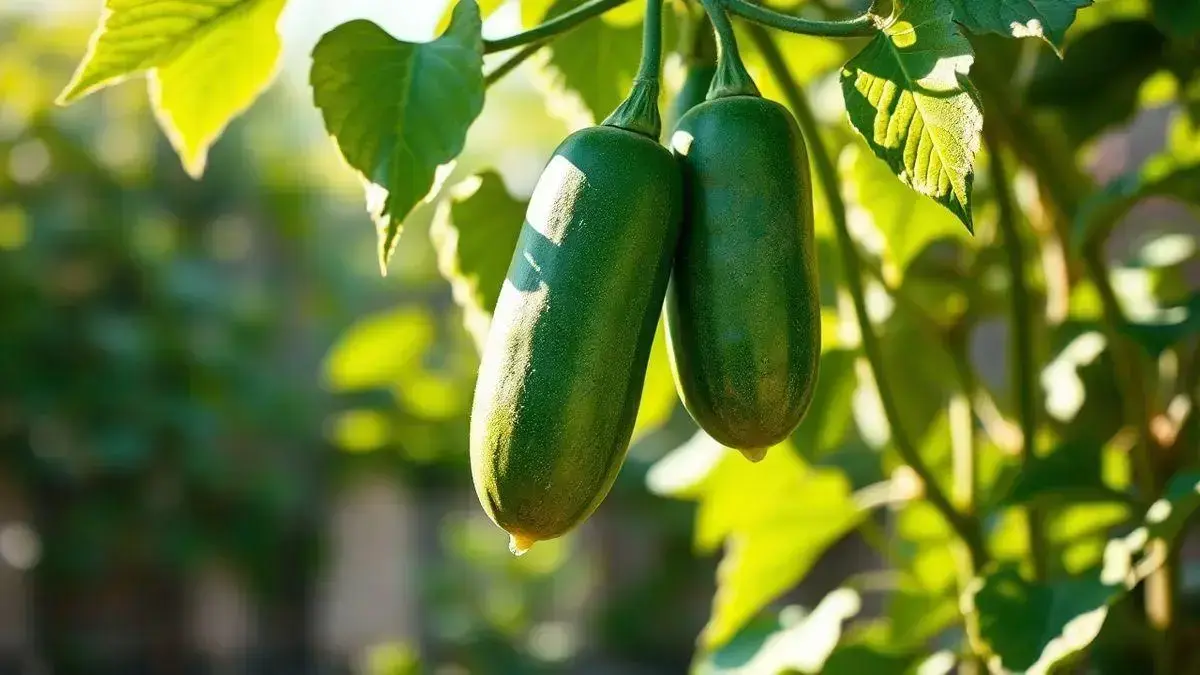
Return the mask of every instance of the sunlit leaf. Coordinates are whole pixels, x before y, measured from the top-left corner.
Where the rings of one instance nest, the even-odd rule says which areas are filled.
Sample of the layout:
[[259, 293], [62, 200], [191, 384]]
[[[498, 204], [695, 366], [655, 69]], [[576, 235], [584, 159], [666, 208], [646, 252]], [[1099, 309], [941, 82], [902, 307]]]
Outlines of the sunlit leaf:
[[905, 184], [943, 204], [971, 230], [972, 226], [970, 199], [975, 155], [979, 147], [983, 119], [978, 96], [965, 77], [974, 59], [972, 48], [953, 20], [953, 9], [946, 0], [911, 0], [885, 29], [843, 68], [841, 79], [849, 120], [871, 148]]
[[483, 94], [481, 18], [475, 0], [461, 0], [456, 6], [453, 22], [441, 37], [426, 44], [414, 44], [397, 40], [377, 25], [365, 20], [350, 21], [325, 34], [314, 49], [310, 79], [316, 106], [321, 110], [327, 131], [334, 138], [346, 162], [358, 172], [367, 186], [367, 205], [379, 232], [379, 260], [385, 270], [408, 213], [434, 189], [438, 169], [455, 159], [462, 150], [468, 129], [483, 108]]
[[351, 410], [334, 417], [329, 434], [334, 444], [346, 451], [356, 453], [373, 451], [383, 446], [390, 440], [391, 432], [390, 422], [387, 416], [377, 410]]
[[841, 637], [844, 623], [855, 616], [861, 609], [861, 599], [858, 593], [849, 589], [839, 589], [826, 596], [815, 609], [807, 613], [797, 607], [786, 608], [780, 616], [778, 629], [770, 632], [750, 629], [738, 634], [728, 644], [703, 658], [696, 668], [696, 675], [761, 675], [795, 671], [804, 672], [826, 672], [822, 668], [837, 646]]
[[808, 468], [788, 445], [773, 448], [760, 463], [749, 463], [738, 452], [728, 451], [704, 483], [696, 525], [696, 543], [701, 550], [712, 550], [724, 541], [727, 549], [718, 570], [718, 587], [712, 615], [701, 639], [706, 646], [713, 649], [727, 643], [750, 619], [781, 594], [799, 583], [828, 547], [854, 528], [865, 515], [853, 501], [848, 481], [838, 472]]
[[912, 584], [905, 584], [887, 595], [887, 613], [890, 620], [889, 643], [896, 646], [920, 647], [926, 642], [952, 625], [961, 621], [956, 594], [951, 592], [931, 591]]
[[952, 0], [956, 18], [971, 31], [977, 33], [995, 33], [1016, 38], [1035, 37], [1044, 39], [1057, 50], [1061, 50], [1067, 30], [1074, 20], [1078, 9], [1089, 6], [1093, 0]]
[[1011, 505], [1098, 501], [1122, 501], [1128, 498], [1106, 484], [1101, 473], [1102, 447], [1091, 440], [1078, 440], [1060, 444], [1047, 454], [1034, 457], [1019, 473], [1010, 488], [1004, 503]]
[[[824, 675], [906, 675], [911, 672], [918, 659], [917, 655], [912, 652], [885, 649], [879, 646], [863, 643], [849, 643], [838, 646], [829, 657], [819, 672]], [[919, 675], [925, 675], [926, 671], [921, 670]]]
[[1103, 563], [1106, 546], [1115, 529], [1129, 522], [1131, 514], [1130, 504], [1118, 502], [1103, 503], [1079, 503], [1056, 507], [1045, 514], [1045, 530], [1052, 556], [1051, 573], [1060, 572], [1076, 576]]
[[186, 0], [165, 3], [157, 0], [107, 0], [101, 22], [93, 35], [88, 52], [58, 101], [67, 104], [92, 92], [138, 74], [147, 73], [155, 114], [190, 175], [198, 176], [204, 171], [208, 150], [232, 119], [248, 109], [274, 78], [282, 45], [275, 27], [286, 0]]
[[928, 502], [918, 501], [906, 504], [899, 512], [896, 522], [896, 533], [900, 550], [906, 560], [909, 572], [921, 589], [934, 594], [945, 592], [953, 588], [956, 581], [957, 563], [954, 556], [955, 537], [942, 516]]
[[1098, 573], [1040, 584], [1025, 580], [1014, 566], [1003, 566], [978, 581], [978, 585], [967, 594], [978, 616], [980, 638], [994, 654], [990, 659], [991, 672], [1044, 675], [1065, 659], [1088, 646], [1099, 632], [1107, 615], [1110, 603], [1126, 591], [1124, 585], [1106, 583]]
[[857, 383], [855, 365], [859, 356], [856, 350], [834, 349], [821, 354], [820, 373], [812, 403], [802, 422], [792, 435], [792, 441], [800, 453], [810, 462], [815, 462], [823, 455], [841, 444], [853, 420], [852, 413], [853, 396]]
[[[456, 3], [449, 3], [443, 12], [435, 29], [435, 34], [443, 34], [450, 25], [456, 7]], [[476, 0], [480, 10], [481, 18], [486, 19], [498, 9], [505, 4], [506, 0]]]
[[898, 183], [888, 166], [857, 147], [851, 146], [843, 156], [844, 166], [848, 166], [850, 200], [866, 212], [886, 243], [886, 258], [901, 272], [905, 271], [911, 261], [933, 242], [944, 238], [968, 240], [969, 235], [951, 214], [931, 200], [904, 187]]
[[338, 391], [389, 387], [396, 383], [414, 363], [418, 362], [435, 340], [436, 330], [432, 316], [423, 308], [402, 307], [398, 309], [365, 318], [345, 332], [327, 357], [325, 367], [326, 379], [331, 389]]
[[698, 499], [702, 497], [708, 481], [728, 455], [727, 449], [703, 431], [698, 431], [691, 439], [674, 449], [652, 466], [647, 475], [647, 484], [650, 491], [658, 495], [688, 499]]
[[653, 342], [643, 386], [642, 396], [633, 433], [633, 441], [637, 440], [645, 434], [661, 427], [670, 417], [678, 401], [674, 379], [671, 371], [664, 325], [660, 319]]
[[463, 311], [465, 325], [481, 351], [485, 342], [493, 311], [506, 275], [524, 219], [527, 201], [512, 198], [498, 173], [490, 171], [469, 178], [455, 187], [449, 199], [442, 202], [430, 230], [430, 235], [438, 254], [438, 270], [451, 284], [455, 301]]

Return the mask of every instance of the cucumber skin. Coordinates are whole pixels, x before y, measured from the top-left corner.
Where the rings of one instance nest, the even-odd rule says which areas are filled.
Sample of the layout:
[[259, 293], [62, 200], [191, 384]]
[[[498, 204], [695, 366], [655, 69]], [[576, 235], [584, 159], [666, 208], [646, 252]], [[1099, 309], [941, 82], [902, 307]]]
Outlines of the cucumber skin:
[[701, 427], [715, 439], [755, 460], [794, 431], [808, 410], [816, 386], [821, 346], [819, 289], [812, 204], [812, 185], [804, 139], [786, 107], [755, 96], [731, 96], [701, 103], [682, 117], [670, 142], [682, 168], [684, 187], [684, 223], [666, 303], [668, 338], [677, 387], [687, 410]]
[[587, 518], [607, 495], [626, 455], [638, 409], [650, 350], [666, 290], [681, 217], [681, 177], [672, 154], [653, 139], [618, 128], [597, 125], [572, 134], [559, 146], [536, 186], [496, 310], [481, 363], [471, 417], [471, 467], [477, 495], [489, 518], [523, 544], [559, 537]]

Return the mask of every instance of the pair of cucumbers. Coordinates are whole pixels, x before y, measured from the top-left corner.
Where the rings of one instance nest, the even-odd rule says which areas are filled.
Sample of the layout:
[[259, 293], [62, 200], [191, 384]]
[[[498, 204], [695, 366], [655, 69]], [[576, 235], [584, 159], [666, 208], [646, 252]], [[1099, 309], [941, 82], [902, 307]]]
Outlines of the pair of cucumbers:
[[719, 96], [690, 107], [712, 75], [712, 68], [695, 68], [672, 110], [691, 108], [678, 119], [669, 151], [652, 136], [605, 123], [573, 133], [558, 147], [537, 183], [495, 313], [481, 363], [471, 418], [471, 465], [477, 495], [490, 518], [511, 535], [510, 548], [520, 554], [537, 541], [559, 537], [587, 518], [607, 495], [626, 456], [638, 410], [652, 341], [664, 302], [672, 368], [680, 397], [696, 422], [716, 440], [756, 460], [795, 429], [809, 406], [816, 383], [821, 340], [811, 183], [804, 141], [794, 119], [783, 106], [755, 95]]

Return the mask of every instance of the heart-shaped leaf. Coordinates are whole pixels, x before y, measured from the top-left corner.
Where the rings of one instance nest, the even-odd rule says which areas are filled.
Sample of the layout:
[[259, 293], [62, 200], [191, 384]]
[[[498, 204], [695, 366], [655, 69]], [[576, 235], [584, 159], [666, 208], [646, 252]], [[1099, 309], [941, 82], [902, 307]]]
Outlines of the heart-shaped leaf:
[[439, 170], [460, 155], [469, 128], [483, 108], [484, 96], [480, 10], [475, 0], [460, 0], [445, 34], [430, 43], [416, 44], [397, 40], [377, 25], [362, 19], [343, 24], [324, 35], [314, 49], [310, 79], [316, 106], [321, 110], [328, 133], [333, 137], [347, 163], [358, 172], [367, 186], [367, 205], [379, 233], [379, 261], [384, 272], [406, 218], [418, 203], [436, 190], [435, 181]]
[[907, 186], [938, 201], [972, 229], [970, 202], [974, 159], [980, 144], [982, 113], [978, 96], [965, 77], [974, 59], [970, 44], [955, 23], [949, 0], [911, 0], [871, 42], [843, 68], [841, 79], [849, 120], [871, 148]]
[[93, 35], [89, 51], [58, 100], [63, 105], [136, 74], [147, 73], [153, 107], [158, 120], [191, 176], [203, 174], [208, 150], [232, 119], [248, 109], [274, 78], [282, 45], [275, 27], [286, 0], [184, 0], [176, 2], [153, 0], [107, 0], [101, 23]]

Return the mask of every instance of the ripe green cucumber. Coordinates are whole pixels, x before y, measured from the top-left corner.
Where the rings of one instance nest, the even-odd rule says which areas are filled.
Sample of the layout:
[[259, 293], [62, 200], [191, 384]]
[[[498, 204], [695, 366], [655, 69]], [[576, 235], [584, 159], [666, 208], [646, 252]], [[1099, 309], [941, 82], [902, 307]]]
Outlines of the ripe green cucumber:
[[537, 541], [560, 537], [590, 515], [608, 493], [626, 454], [638, 410], [649, 353], [668, 281], [681, 214], [681, 181], [678, 166], [670, 152], [647, 135], [611, 126], [596, 126], [573, 133], [558, 147], [536, 186], [494, 315], [479, 371], [471, 419], [471, 466], [477, 495], [490, 518], [511, 535], [511, 549], [519, 554]]
[[816, 384], [821, 342], [819, 293], [812, 205], [812, 185], [804, 141], [794, 119], [783, 106], [758, 96], [738, 95], [717, 98], [698, 105], [682, 117], [670, 142], [682, 168], [684, 187], [684, 220], [666, 304], [672, 366], [681, 398], [696, 422], [713, 438], [755, 460], [792, 433], [808, 410]]

